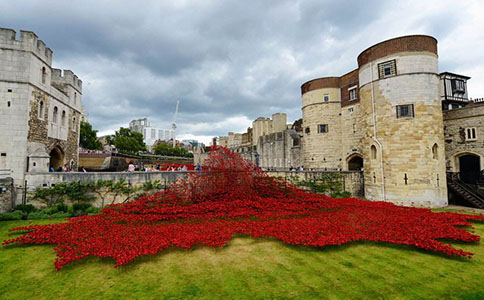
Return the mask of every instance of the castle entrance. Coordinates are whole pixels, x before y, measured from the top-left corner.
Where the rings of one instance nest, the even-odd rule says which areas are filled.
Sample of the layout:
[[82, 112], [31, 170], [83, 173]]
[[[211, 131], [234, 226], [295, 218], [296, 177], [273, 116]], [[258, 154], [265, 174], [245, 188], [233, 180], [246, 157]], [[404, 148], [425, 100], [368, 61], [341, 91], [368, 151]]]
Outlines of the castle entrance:
[[64, 154], [61, 148], [57, 147], [56, 147], [52, 149], [49, 155], [50, 156], [49, 167], [52, 166], [56, 172], [57, 171], [64, 165]]
[[348, 161], [348, 170], [351, 171], [361, 171], [363, 167], [363, 159], [362, 157], [358, 155], [353, 155]]
[[461, 180], [467, 183], [474, 183], [479, 180], [480, 174], [480, 157], [476, 155], [468, 154], [459, 157], [459, 174]]

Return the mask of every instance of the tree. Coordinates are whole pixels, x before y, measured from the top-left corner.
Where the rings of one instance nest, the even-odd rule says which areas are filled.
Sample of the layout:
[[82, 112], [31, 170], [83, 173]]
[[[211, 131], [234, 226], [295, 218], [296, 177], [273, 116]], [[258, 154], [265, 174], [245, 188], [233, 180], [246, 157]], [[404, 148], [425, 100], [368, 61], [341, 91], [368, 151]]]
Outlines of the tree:
[[103, 146], [101, 142], [97, 139], [97, 130], [93, 130], [91, 125], [90, 123], [81, 121], [80, 126], [80, 147], [87, 149], [94, 150], [102, 150]]
[[128, 128], [123, 128], [121, 127], [115, 134], [112, 138], [111, 141], [118, 151], [123, 153], [136, 154], [140, 151], [146, 151], [146, 146], [143, 140], [143, 134], [133, 131]]
[[153, 152], [158, 155], [174, 156], [185, 157], [193, 157], [193, 154], [188, 151], [185, 149], [177, 146], [173, 147], [172, 145], [165, 142], [159, 141], [154, 145], [153, 150]]

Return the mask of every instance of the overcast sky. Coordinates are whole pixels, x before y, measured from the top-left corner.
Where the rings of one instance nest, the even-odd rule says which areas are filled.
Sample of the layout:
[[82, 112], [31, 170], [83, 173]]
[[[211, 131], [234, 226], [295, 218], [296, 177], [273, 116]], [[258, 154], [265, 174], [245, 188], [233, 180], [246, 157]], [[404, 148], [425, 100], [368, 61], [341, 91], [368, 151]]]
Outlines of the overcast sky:
[[162, 1], [108, 1], [94, 0], [72, 1], [48, 1], [0, 0], [0, 27], [34, 31], [54, 52], [54, 67], [73, 70], [83, 81], [83, 102], [88, 114], [89, 121], [101, 134], [112, 133], [121, 126], [127, 127], [130, 120], [149, 116], [153, 125], [163, 128], [169, 128], [173, 118], [176, 100], [180, 101], [177, 138], [197, 138], [207, 143], [212, 136], [225, 135], [228, 131], [243, 132], [255, 118], [286, 111], [289, 123], [301, 117], [300, 84], [314, 78], [328, 76], [339, 76], [357, 67], [356, 56], [366, 48], [383, 40], [403, 35], [416, 34], [432, 35], [438, 39], [440, 70], [463, 74], [473, 77], [468, 83], [469, 95], [473, 97], [484, 97], [484, 1], [427, 0], [407, 1], [326, 1], [322, 0], [296, 1], [238, 0], [234, 1], [186, 0]]

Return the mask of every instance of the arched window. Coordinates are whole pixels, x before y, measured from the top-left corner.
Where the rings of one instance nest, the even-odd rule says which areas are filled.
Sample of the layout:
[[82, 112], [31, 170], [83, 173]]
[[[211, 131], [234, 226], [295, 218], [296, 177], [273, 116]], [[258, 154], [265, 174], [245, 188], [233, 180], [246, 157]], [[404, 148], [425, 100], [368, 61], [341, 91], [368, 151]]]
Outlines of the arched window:
[[46, 68], [44, 67], [42, 67], [42, 75], [41, 73], [42, 77], [42, 83], [45, 84], [46, 82], [47, 73], [46, 72]]
[[53, 123], [57, 123], [58, 119], [58, 109], [55, 105], [53, 112], [53, 117], [52, 121]]
[[72, 131], [76, 131], [77, 127], [76, 119], [77, 118], [73, 117], [72, 122]]
[[65, 110], [63, 110], [61, 118], [61, 122], [62, 126], [65, 126], [66, 124], [66, 114]]
[[74, 96], [74, 105], [78, 104], [77, 103], [77, 94], [75, 91]]
[[377, 150], [375, 146], [373, 144], [371, 147], [371, 157], [372, 159], [376, 159], [377, 157]]
[[44, 117], [44, 102], [42, 101], [40, 101], [38, 111], [38, 118], [43, 119]]
[[432, 158], [434, 159], [438, 159], [438, 146], [436, 142], [432, 147]]

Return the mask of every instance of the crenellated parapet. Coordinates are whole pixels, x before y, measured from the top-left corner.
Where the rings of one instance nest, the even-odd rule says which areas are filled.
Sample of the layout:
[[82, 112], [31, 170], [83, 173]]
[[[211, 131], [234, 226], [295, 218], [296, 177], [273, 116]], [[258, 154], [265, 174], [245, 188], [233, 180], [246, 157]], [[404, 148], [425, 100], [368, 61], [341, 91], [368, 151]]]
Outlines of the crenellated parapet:
[[82, 81], [70, 70], [64, 70], [52, 68], [52, 77], [51, 79], [53, 84], [57, 86], [64, 86], [69, 85], [71, 86], [79, 92], [82, 93]]
[[0, 28], [0, 48], [32, 52], [33, 54], [37, 56], [43, 61], [51, 67], [52, 61], [52, 55], [53, 53], [51, 49], [47, 47], [43, 41], [38, 39], [37, 35], [31, 31], [20, 30], [20, 37], [21, 38], [17, 39], [17, 34], [15, 30], [7, 28]]

